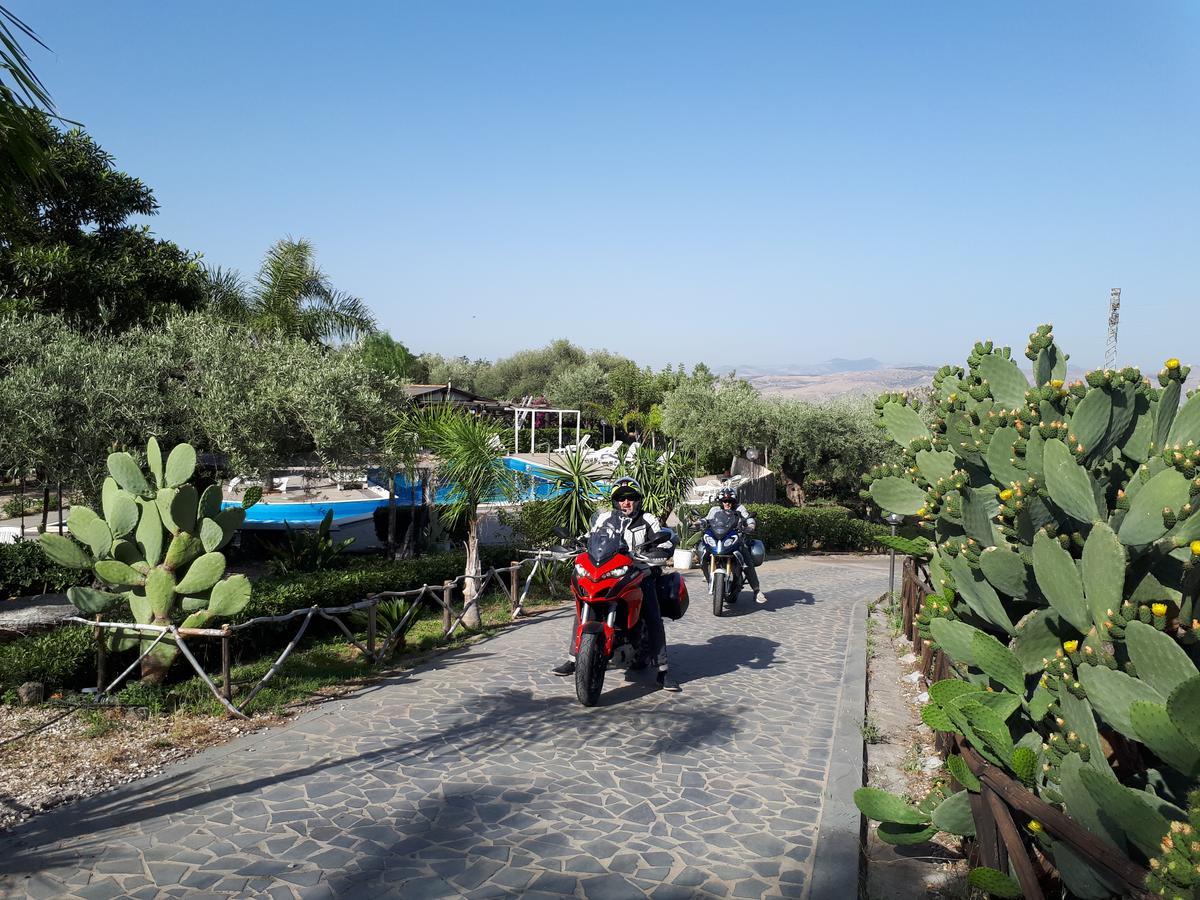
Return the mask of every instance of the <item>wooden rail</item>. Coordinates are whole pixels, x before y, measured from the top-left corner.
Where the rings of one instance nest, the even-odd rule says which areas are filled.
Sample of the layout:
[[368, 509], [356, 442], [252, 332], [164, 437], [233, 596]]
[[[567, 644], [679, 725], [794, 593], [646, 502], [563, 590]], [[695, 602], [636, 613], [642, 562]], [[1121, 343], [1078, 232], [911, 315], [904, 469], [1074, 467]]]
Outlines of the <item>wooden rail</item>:
[[[478, 576], [463, 575], [437, 586], [424, 585], [420, 588], [404, 591], [383, 591], [355, 603], [337, 607], [310, 606], [273, 616], [256, 617], [234, 625], [227, 624], [219, 628], [185, 628], [135, 623], [106, 622], [99, 615], [92, 620], [75, 617], [66, 620], [93, 626], [97, 640], [97, 699], [114, 692], [157, 645], [165, 640], [175, 645], [220, 703], [233, 715], [246, 719], [245, 708], [278, 672], [299, 643], [315, 617], [331, 621], [372, 664], [378, 664], [403, 642], [425, 603], [442, 608], [443, 638], [452, 635], [494, 580], [507, 595], [512, 616], [519, 617], [524, 596], [518, 593], [521, 569], [535, 560], [513, 561], [508, 567], [490, 569]], [[232, 641], [239, 632], [261, 625], [284, 623], [301, 619], [298, 630], [281, 654], [238, 704], [234, 704], [231, 676]], [[146, 635], [140, 655], [119, 675], [107, 684], [108, 656], [103, 634], [105, 630]], [[221, 684], [220, 689], [204, 670], [186, 644], [186, 638], [221, 640]], [[377, 610], [381, 602], [398, 598], [411, 600], [410, 608], [378, 647]], [[340, 617], [365, 610], [367, 615], [365, 644], [361, 642]], [[454, 593], [469, 580], [474, 580], [478, 587], [460, 612], [454, 608]]]

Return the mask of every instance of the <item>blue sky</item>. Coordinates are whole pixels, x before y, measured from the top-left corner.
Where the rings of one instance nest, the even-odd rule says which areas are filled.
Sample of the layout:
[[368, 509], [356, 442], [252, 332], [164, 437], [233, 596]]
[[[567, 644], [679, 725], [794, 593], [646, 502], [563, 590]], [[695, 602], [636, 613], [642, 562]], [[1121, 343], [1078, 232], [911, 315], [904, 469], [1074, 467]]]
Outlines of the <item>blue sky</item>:
[[121, 166], [153, 187], [162, 208], [152, 228], [216, 264], [252, 273], [268, 245], [285, 234], [309, 238], [336, 286], [366, 299], [388, 331], [414, 349], [493, 358], [564, 336], [586, 347], [606, 347], [655, 366], [678, 360], [724, 365], [810, 363], [836, 356], [913, 363], [961, 362], [977, 337], [1021, 347], [1037, 322], [1052, 321], [1074, 365], [1102, 362], [1109, 287], [1123, 287], [1121, 362], [1151, 366], [1195, 347], [1200, 204], [1200, 5], [1192, 3], [839, 4], [667, 2], [275, 3], [7, 2], [54, 50], [32, 54], [62, 113], [83, 123]]

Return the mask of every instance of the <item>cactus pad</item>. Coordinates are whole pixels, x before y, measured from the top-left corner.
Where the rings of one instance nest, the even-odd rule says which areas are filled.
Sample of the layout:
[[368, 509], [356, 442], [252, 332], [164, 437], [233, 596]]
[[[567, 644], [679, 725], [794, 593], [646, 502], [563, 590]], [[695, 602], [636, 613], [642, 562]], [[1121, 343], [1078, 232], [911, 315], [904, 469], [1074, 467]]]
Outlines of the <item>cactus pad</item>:
[[1004, 898], [1020, 898], [1024, 896], [1017, 881], [1008, 875], [990, 867], [978, 867], [971, 870], [968, 876], [968, 880], [971, 886], [983, 891], [993, 897]]
[[872, 482], [869, 489], [872, 498], [882, 509], [902, 515], [914, 515], [926, 505], [926, 492], [911, 482], [895, 476], [889, 476]]
[[927, 825], [930, 820], [929, 816], [921, 812], [899, 796], [877, 788], [864, 787], [854, 791], [853, 800], [865, 817], [874, 820], [909, 825]]

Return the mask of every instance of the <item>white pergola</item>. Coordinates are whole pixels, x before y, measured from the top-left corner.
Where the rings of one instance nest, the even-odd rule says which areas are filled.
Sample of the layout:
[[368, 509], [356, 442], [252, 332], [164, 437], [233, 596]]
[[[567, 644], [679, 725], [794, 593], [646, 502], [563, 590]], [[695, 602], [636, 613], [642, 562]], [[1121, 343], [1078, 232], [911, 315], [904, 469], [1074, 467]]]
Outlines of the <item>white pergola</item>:
[[577, 409], [551, 409], [517, 406], [511, 407], [514, 417], [514, 452], [520, 452], [520, 437], [521, 423], [527, 413], [530, 418], [530, 454], [535, 453], [536, 427], [536, 414], [558, 414], [559, 447], [563, 447], [563, 415], [574, 415], [576, 419], [576, 445], [579, 441], [581, 430], [581, 411]]

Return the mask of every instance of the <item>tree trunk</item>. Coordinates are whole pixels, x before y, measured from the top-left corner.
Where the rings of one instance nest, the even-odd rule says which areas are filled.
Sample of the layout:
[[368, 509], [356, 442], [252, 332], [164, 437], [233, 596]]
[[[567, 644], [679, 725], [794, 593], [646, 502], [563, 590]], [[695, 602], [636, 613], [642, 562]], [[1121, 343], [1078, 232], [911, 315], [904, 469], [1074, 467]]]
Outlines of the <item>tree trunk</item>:
[[[170, 667], [178, 651], [173, 642], [173, 638], [168, 637], [161, 641], [154, 649], [141, 660], [141, 680], [146, 683], [161, 684], [165, 682]], [[155, 617], [152, 621], [154, 625], [166, 627], [171, 623], [164, 617]], [[147, 645], [153, 640], [154, 636], [143, 637], [143, 645]]]
[[479, 545], [478, 532], [479, 518], [473, 512], [468, 521], [467, 559], [465, 573], [467, 577], [464, 581], [464, 604], [469, 607], [463, 621], [464, 625], [469, 628], [476, 629], [481, 626], [481, 618], [478, 605], [470, 606], [471, 602], [477, 595], [479, 584], [478, 577], [481, 573], [481, 563], [479, 555]]
[[39, 533], [46, 533], [48, 526], [48, 517], [50, 505], [50, 490], [47, 482], [43, 481], [43, 498], [41, 522], [39, 528]]

